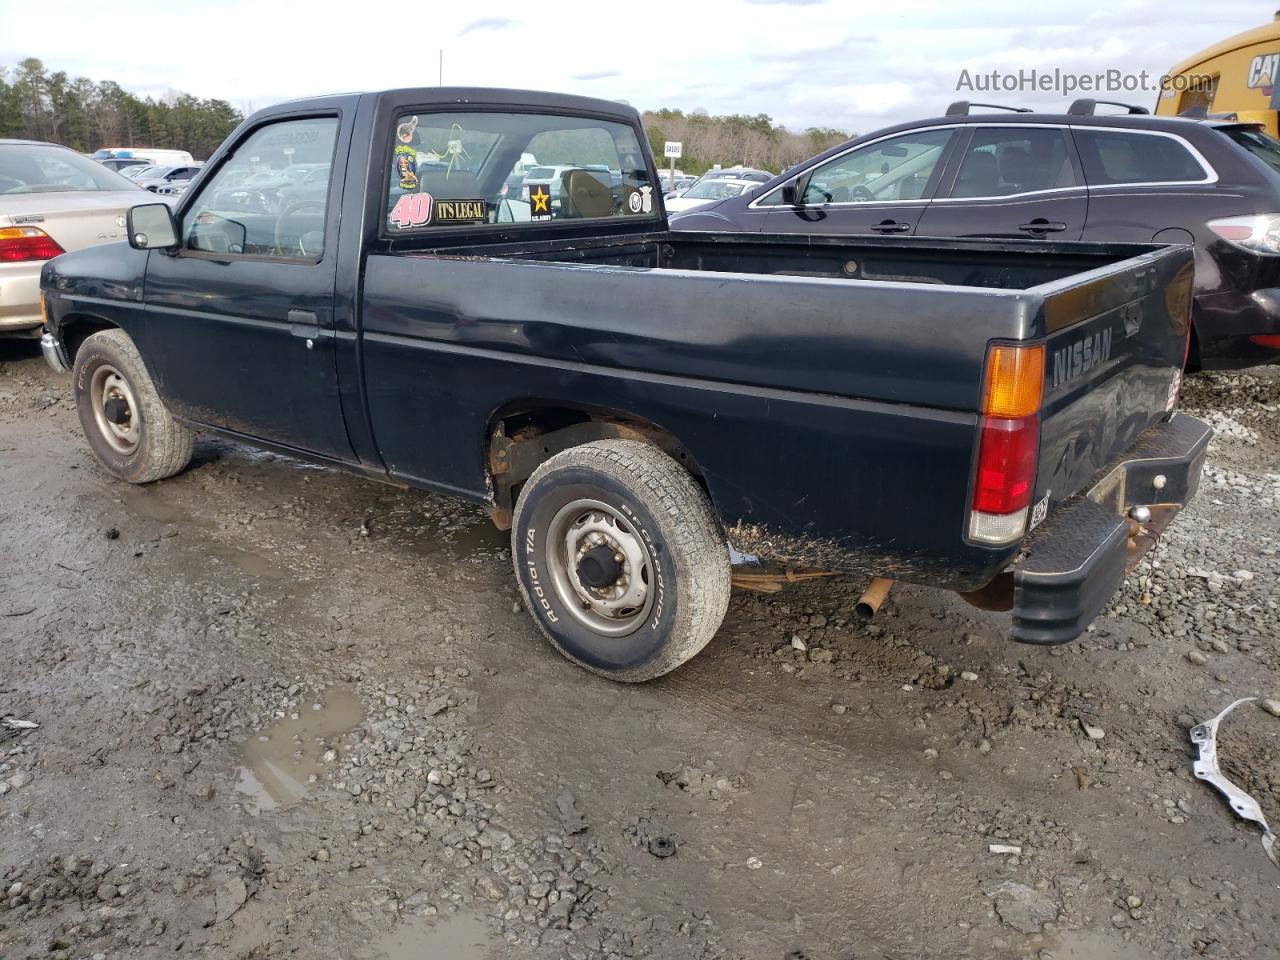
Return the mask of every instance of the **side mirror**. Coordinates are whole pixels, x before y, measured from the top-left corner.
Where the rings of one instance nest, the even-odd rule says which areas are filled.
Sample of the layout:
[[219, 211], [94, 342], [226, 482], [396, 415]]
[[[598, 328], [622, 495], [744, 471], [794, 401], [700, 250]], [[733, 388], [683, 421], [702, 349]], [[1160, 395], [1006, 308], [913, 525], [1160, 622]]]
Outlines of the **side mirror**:
[[151, 203], [136, 206], [130, 209], [127, 216], [127, 225], [129, 244], [136, 249], [172, 249], [178, 245], [178, 230], [169, 205], [165, 203]]
[[803, 206], [802, 193], [799, 186], [801, 178], [797, 177], [784, 184], [781, 189], [781, 195], [783, 203], [787, 205], [798, 206]]

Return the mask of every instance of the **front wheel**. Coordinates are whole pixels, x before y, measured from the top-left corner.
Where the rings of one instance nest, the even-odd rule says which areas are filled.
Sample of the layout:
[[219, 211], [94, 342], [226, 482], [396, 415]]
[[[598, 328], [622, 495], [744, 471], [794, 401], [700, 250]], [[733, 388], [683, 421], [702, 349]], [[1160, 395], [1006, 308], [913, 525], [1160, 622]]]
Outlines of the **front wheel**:
[[656, 447], [632, 440], [605, 440], [571, 448], [549, 459], [536, 470], [522, 490], [512, 523], [514, 569], [529, 610], [545, 636], [562, 655], [591, 671], [621, 682], [642, 682], [665, 674], [695, 655], [711, 640], [723, 620], [730, 594], [730, 563], [726, 545], [707, 496], [685, 469]]
[[174, 420], [165, 407], [132, 340], [123, 330], [113, 329], [96, 332], [84, 341], [76, 355], [73, 374], [77, 410], [84, 434], [99, 461], [114, 476], [138, 485], [172, 476], [186, 467], [193, 453], [194, 433]]

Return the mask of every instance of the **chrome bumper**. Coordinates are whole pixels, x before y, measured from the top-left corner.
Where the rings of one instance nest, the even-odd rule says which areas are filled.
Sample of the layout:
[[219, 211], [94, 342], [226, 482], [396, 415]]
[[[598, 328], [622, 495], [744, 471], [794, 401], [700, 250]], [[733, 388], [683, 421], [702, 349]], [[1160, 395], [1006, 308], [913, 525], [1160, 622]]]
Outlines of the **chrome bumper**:
[[45, 330], [40, 337], [41, 350], [47, 364], [56, 372], [63, 373], [68, 372], [71, 368], [62, 339]]

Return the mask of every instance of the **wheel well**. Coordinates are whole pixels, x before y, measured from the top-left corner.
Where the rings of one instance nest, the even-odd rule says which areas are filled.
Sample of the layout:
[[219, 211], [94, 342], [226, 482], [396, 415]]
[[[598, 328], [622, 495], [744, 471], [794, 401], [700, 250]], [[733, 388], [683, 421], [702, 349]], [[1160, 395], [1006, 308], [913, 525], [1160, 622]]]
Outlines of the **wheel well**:
[[118, 325], [95, 315], [83, 314], [71, 314], [63, 317], [60, 328], [62, 339], [65, 346], [68, 361], [73, 364], [80, 347], [88, 337], [99, 331], [118, 328]]
[[647, 420], [622, 412], [596, 408], [522, 404], [502, 409], [489, 420], [486, 465], [494, 500], [491, 517], [499, 529], [509, 529], [514, 508], [521, 486], [541, 464], [563, 450], [602, 439], [634, 439], [657, 446], [686, 468], [699, 483], [704, 485], [701, 468], [683, 444], [666, 429]]

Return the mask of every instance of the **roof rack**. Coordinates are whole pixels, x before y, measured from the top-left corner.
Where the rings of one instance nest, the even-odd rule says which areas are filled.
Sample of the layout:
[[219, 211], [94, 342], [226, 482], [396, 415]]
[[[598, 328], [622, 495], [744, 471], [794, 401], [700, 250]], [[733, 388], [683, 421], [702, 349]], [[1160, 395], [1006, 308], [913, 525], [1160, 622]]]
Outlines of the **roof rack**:
[[1147, 114], [1151, 112], [1145, 107], [1115, 101], [1086, 98], [1074, 100], [1067, 111], [1067, 115], [1082, 116], [1095, 116], [1097, 105], [1102, 104], [1124, 108], [1128, 114]]
[[972, 103], [968, 101], [958, 101], [949, 105], [945, 113], [946, 116], [967, 115], [971, 112], [971, 107], [978, 107], [1022, 113], [1032, 112], [1030, 108], [984, 103]]

